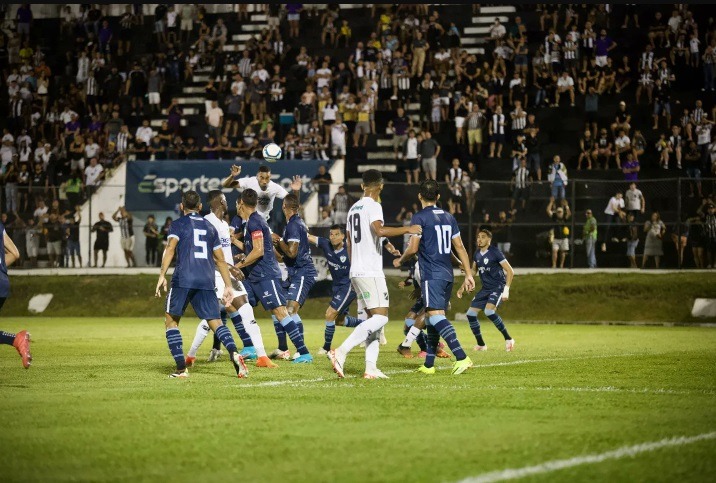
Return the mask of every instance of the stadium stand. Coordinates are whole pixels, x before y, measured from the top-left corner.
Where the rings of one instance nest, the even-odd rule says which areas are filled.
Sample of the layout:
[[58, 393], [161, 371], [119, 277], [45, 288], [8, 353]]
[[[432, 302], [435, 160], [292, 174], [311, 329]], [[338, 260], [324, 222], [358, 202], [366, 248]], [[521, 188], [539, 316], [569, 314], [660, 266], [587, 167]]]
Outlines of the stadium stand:
[[[446, 180], [443, 197], [470, 233], [481, 224], [496, 228], [502, 243], [510, 243], [516, 265], [548, 265], [551, 220], [544, 211], [555, 193], [572, 209], [568, 238], [579, 243], [586, 209], [597, 215], [601, 266], [627, 266], [626, 243], [632, 235], [625, 213], [633, 210], [642, 246], [649, 235], [643, 224], [658, 210], [668, 229], [662, 242], [668, 266], [712, 266], [716, 244], [716, 221], [706, 207], [713, 202], [716, 145], [713, 141], [716, 28], [708, 6], [681, 4], [677, 6], [541, 5], [534, 6], [309, 4], [221, 5], [127, 5], [123, 15], [106, 15], [109, 6], [85, 4], [58, 7], [56, 18], [33, 19], [30, 6], [4, 10], [0, 55], [4, 86], [0, 101], [7, 115], [3, 120], [1, 208], [9, 229], [24, 247], [30, 222], [42, 232], [53, 211], [69, 230], [75, 210], [114, 168], [131, 160], [222, 159], [259, 159], [263, 144], [279, 142], [290, 159], [324, 159], [345, 154], [349, 194], [357, 195], [360, 172], [377, 167], [394, 185], [384, 191], [387, 218], [394, 219], [414, 201], [418, 186], [407, 184], [406, 171], [421, 171], [419, 155], [430, 158], [426, 130], [440, 150], [436, 162], [437, 180]], [[618, 191], [625, 193], [633, 179], [646, 200], [646, 211], [625, 205], [623, 217], [604, 213], [611, 197]], [[569, 183], [559, 192], [561, 176], [550, 168], [558, 155]], [[573, 249], [568, 266], [586, 266], [586, 255]], [[412, 128], [418, 141], [403, 142]], [[702, 261], [696, 254], [699, 246], [708, 252]], [[523, 156], [529, 173], [518, 171]]]

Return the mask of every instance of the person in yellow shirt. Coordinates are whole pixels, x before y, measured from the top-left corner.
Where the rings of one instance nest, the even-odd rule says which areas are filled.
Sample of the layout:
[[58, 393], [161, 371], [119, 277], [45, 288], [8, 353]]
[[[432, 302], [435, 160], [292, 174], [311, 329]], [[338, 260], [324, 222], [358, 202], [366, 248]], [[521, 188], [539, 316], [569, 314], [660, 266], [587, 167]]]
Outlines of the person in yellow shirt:
[[341, 40], [345, 41], [344, 42], [344, 47], [347, 48], [350, 42], [352, 35], [352, 30], [349, 25], [347, 20], [343, 20], [339, 32], [338, 36], [336, 40], [336, 47]]

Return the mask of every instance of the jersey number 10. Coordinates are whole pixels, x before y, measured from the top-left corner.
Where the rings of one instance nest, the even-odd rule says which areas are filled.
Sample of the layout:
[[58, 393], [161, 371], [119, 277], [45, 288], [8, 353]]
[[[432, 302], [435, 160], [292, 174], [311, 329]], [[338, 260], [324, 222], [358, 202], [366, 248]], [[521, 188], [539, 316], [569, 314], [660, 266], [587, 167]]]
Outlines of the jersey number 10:
[[434, 227], [437, 234], [437, 238], [438, 252], [441, 254], [451, 254], [451, 242], [452, 226], [448, 225], [437, 225]]

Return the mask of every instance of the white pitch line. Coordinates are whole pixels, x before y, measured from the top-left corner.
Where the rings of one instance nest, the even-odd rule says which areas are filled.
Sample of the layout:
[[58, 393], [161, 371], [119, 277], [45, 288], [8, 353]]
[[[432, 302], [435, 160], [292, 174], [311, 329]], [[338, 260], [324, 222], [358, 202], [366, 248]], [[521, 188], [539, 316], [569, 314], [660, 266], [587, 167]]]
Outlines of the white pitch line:
[[[475, 364], [472, 368], [485, 368], [547, 362], [555, 362], [620, 357], [629, 357], [639, 354], [628, 354], [584, 356], [583, 357], [561, 358], [528, 359], [484, 364]], [[296, 386], [304, 386], [312, 383], [338, 380], [336, 376], [332, 376], [309, 379], [297, 379], [269, 381], [236, 385], [227, 385], [226, 387], [248, 388], [259, 387]], [[394, 371], [385, 371], [386, 376], [413, 373], [417, 371], [417, 368]], [[360, 377], [356, 375], [347, 375], [345, 379], [351, 379]], [[437, 370], [445, 370], [450, 367], [438, 367]]]
[[607, 460], [620, 459], [626, 457], [633, 457], [642, 453], [649, 452], [664, 448], [681, 446], [707, 440], [716, 439], [716, 431], [692, 436], [682, 436], [662, 439], [658, 441], [643, 443], [631, 446], [625, 446], [608, 452], [579, 456], [567, 459], [549, 461], [536, 465], [491, 472], [461, 480], [457, 483], [491, 483], [522, 478], [529, 476], [548, 473], [587, 464], [594, 464], [603, 462]]

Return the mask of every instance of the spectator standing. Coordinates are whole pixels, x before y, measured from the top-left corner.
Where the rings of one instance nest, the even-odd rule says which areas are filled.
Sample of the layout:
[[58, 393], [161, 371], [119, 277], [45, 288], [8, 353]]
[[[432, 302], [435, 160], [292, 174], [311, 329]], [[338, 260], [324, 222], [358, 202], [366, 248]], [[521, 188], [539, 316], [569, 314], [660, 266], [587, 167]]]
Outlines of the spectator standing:
[[586, 218], [583, 230], [583, 238], [587, 259], [588, 268], [597, 268], [596, 258], [597, 224], [597, 219], [593, 216], [592, 210], [588, 209], [585, 214]]
[[212, 101], [211, 108], [207, 111], [206, 115], [206, 119], [208, 130], [209, 136], [215, 139], [220, 139], [221, 135], [221, 129], [223, 124], [224, 118], [224, 114], [223, 110], [219, 107], [217, 101]]
[[[606, 227], [602, 247], [601, 246], [602, 252], [606, 252], [606, 242], [609, 241], [609, 236], [612, 224], [619, 224], [626, 218], [626, 214], [624, 211], [625, 203], [621, 192], [617, 191], [613, 197], [611, 197], [604, 211], [606, 218]], [[611, 242], [617, 242], [619, 241], [617, 237], [612, 237]]]
[[627, 243], [627, 250], [626, 254], [630, 264], [630, 268], [638, 268], [636, 260], [636, 251], [639, 241], [639, 227], [635, 221], [635, 217], [633, 213], [627, 215], [628, 234]]
[[633, 214], [635, 219], [641, 214], [645, 214], [645, 199], [641, 190], [637, 188], [636, 182], [631, 182], [629, 185], [629, 189], [626, 190], [624, 196], [627, 214]]
[[100, 186], [101, 182], [104, 177], [104, 169], [102, 165], [98, 163], [98, 159], [94, 157], [90, 159], [90, 164], [85, 168], [84, 173], [85, 178], [84, 183], [86, 187], [88, 187], [90, 197], [96, 190]]
[[347, 153], [346, 144], [346, 137], [348, 130], [348, 126], [343, 121], [342, 116], [338, 114], [335, 121], [331, 126], [331, 148], [332, 156], [336, 157], [339, 159], [344, 159]]
[[147, 266], [156, 266], [159, 261], [158, 252], [159, 237], [160, 235], [158, 226], [156, 223], [154, 215], [149, 215], [143, 229], [143, 232], [145, 236], [145, 259]]
[[526, 160], [524, 158], [520, 160], [520, 165], [513, 175], [512, 182], [512, 186], [513, 190], [510, 209], [514, 209], [517, 201], [520, 200], [521, 204], [520, 208], [523, 212], [526, 208], [526, 204], [530, 196], [530, 189], [533, 178], [527, 166]]
[[414, 130], [411, 129], [408, 134], [408, 137], [403, 146], [403, 152], [406, 163], [405, 171], [407, 184], [412, 184], [414, 179], [417, 184], [419, 181], [418, 148], [419, 143]]
[[347, 222], [347, 217], [349, 209], [353, 202], [352, 197], [347, 192], [345, 186], [341, 185], [338, 190], [331, 203], [333, 220], [333, 224], [345, 225]]
[[20, 38], [20, 40], [29, 40], [30, 37], [31, 25], [33, 21], [33, 15], [30, 4], [21, 4], [16, 13], [16, 22], [17, 20], [16, 28], [17, 34]]
[[388, 124], [388, 129], [392, 131], [393, 135], [393, 146], [396, 160], [402, 157], [402, 148], [408, 137], [408, 131], [413, 129], [413, 125], [412, 120], [405, 114], [405, 110], [400, 106], [397, 110], [396, 115]]
[[476, 155], [480, 157], [483, 141], [483, 137], [482, 132], [484, 128], [486, 120], [484, 113], [480, 110], [479, 106], [476, 102], [472, 107], [472, 111], [468, 116], [466, 120], [467, 124], [467, 128], [469, 153], [472, 158], [476, 145]]
[[72, 263], [72, 268], [76, 268], [75, 261], [75, 256], [76, 256], [80, 269], [82, 266], [82, 260], [80, 242], [79, 236], [80, 232], [81, 215], [80, 214], [81, 206], [75, 206], [75, 213], [72, 215], [68, 215], [66, 219], [66, 230], [65, 234], [67, 241], [65, 267], [69, 267], [70, 259]]
[[113, 231], [112, 224], [105, 220], [105, 215], [101, 211], [99, 214], [99, 220], [92, 227], [91, 231], [96, 234], [96, 239], [93, 246], [94, 260], [94, 267], [98, 268], [98, 255], [101, 250], [103, 256], [102, 268], [106, 267], [107, 256], [107, 252], [109, 248], [109, 233]]
[[424, 172], [426, 179], [436, 180], [437, 166], [437, 158], [440, 154], [441, 148], [437, 141], [432, 138], [432, 134], [428, 131], [425, 131], [422, 135], [422, 141], [420, 142], [419, 155], [421, 159], [423, 172]]
[[659, 212], [655, 211], [651, 214], [651, 219], [645, 222], [644, 229], [646, 236], [641, 268], [644, 269], [649, 258], [654, 256], [655, 268], [659, 268], [660, 264], [660, 260], [663, 255], [663, 237], [666, 232], [666, 225], [661, 221]]
[[547, 215], [552, 219], [552, 227], [550, 230], [550, 238], [552, 250], [552, 264], [551, 268], [557, 268], [557, 263], [559, 258], [559, 268], [564, 268], [564, 264], [569, 248], [569, 229], [566, 225], [571, 217], [571, 213], [568, 203], [563, 198], [560, 204], [555, 210], [555, 200], [551, 199], [549, 204], [546, 209]]
[[638, 180], [638, 174], [640, 170], [640, 165], [639, 160], [635, 157], [633, 151], [627, 152], [625, 161], [622, 164], [622, 171], [624, 174], [624, 179], [629, 182], [633, 182]]
[[331, 174], [327, 170], [325, 165], [320, 165], [317, 174], [313, 177], [312, 182], [316, 186], [318, 193], [319, 205], [321, 209], [330, 205], [330, 197], [329, 192], [332, 181]]
[[42, 224], [43, 231], [46, 241], [47, 250], [49, 261], [49, 267], [52, 268], [59, 266], [59, 259], [63, 256], [62, 247], [63, 232], [61, 223], [58, 218], [57, 214], [53, 213], [49, 215], [49, 220]]
[[548, 181], [550, 182], [551, 192], [551, 201], [558, 200], [566, 200], [566, 194], [565, 190], [568, 183], [567, 167], [562, 163], [559, 155], [554, 155], [552, 163], [549, 168]]
[[709, 200], [705, 205], [705, 214], [703, 209], [698, 210], [703, 213], [703, 223], [705, 246], [707, 264], [706, 268], [716, 268], [716, 206]]
[[127, 268], [135, 267], [137, 266], [135, 257], [133, 252], [135, 239], [133, 225], [133, 217], [131, 213], [126, 210], [124, 206], [120, 206], [114, 213], [112, 217], [114, 221], [119, 223], [121, 238], [121, 247], [124, 253], [125, 259], [127, 263]]

